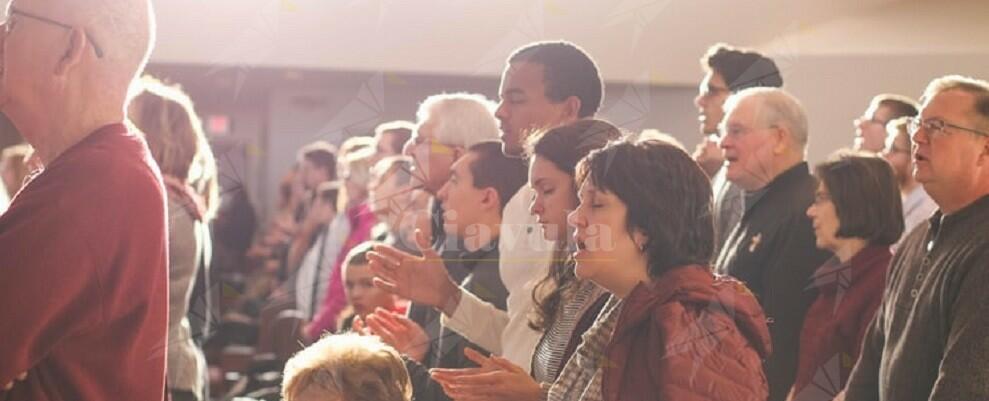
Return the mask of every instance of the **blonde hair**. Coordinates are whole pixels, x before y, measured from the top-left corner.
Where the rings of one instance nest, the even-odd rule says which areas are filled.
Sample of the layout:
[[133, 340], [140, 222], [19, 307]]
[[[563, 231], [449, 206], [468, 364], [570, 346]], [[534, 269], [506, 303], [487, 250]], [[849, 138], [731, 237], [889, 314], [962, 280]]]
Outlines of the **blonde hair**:
[[350, 401], [410, 401], [412, 394], [411, 382], [403, 361], [396, 350], [380, 341], [377, 337], [352, 334], [328, 335], [295, 355], [286, 364], [283, 376], [282, 395], [286, 401], [293, 401], [305, 390], [314, 386], [328, 397], [341, 397]]
[[202, 123], [194, 108], [192, 100], [180, 87], [167, 85], [150, 75], [140, 78], [135, 94], [128, 107], [128, 115], [131, 122], [143, 134], [153, 158], [157, 162], [162, 173], [179, 179], [193, 187], [204, 198], [207, 208], [207, 217], [211, 218], [214, 214], [219, 202], [218, 178], [216, 161], [202, 127]]

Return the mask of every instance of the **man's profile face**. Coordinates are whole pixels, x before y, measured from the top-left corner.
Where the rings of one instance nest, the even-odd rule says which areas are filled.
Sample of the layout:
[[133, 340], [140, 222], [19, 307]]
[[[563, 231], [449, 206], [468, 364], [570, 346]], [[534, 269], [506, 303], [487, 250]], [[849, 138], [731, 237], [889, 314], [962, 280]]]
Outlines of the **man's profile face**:
[[13, 0], [4, 14], [5, 22], [0, 32], [0, 108], [14, 119], [23, 111], [39, 110], [44, 103], [42, 99], [51, 80], [44, 72], [52, 70], [57, 62], [60, 43], [67, 46], [66, 31], [62, 28], [31, 19], [16, 13], [11, 14], [13, 9], [32, 14], [55, 19], [65, 17], [52, 10], [51, 2], [40, 2], [32, 0]]
[[699, 92], [694, 103], [698, 110], [698, 115], [699, 127], [701, 135], [716, 134], [718, 131], [718, 127], [721, 121], [724, 117], [723, 105], [731, 93], [721, 74], [711, 70], [705, 76], [699, 86]]
[[500, 101], [495, 114], [500, 123], [502, 147], [505, 154], [511, 156], [519, 156], [523, 153], [526, 137], [536, 130], [552, 128], [564, 123], [565, 102], [553, 103], [546, 95], [544, 68], [541, 64], [526, 62], [517, 62], [509, 65], [503, 73], [500, 90]]
[[857, 118], [854, 122], [856, 128], [855, 133], [854, 148], [872, 153], [879, 153], [885, 148], [885, 144], [887, 133], [885, 125], [890, 119], [892, 112], [888, 107], [881, 106], [874, 102], [865, 112], [861, 117]]

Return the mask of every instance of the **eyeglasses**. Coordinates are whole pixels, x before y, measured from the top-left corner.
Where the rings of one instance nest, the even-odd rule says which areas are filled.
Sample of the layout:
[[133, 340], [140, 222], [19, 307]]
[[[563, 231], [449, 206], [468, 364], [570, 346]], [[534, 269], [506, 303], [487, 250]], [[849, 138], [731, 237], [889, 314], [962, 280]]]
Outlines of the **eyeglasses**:
[[[73, 30], [74, 26], [45, 17], [22, 11], [10, 6], [7, 18], [2, 24], [2, 30], [4, 38], [11, 32], [14, 27], [14, 21], [12, 17], [16, 15], [52, 25], [68, 30]], [[87, 40], [92, 47], [97, 58], [102, 58], [104, 54], [101, 47], [96, 42], [89, 33], [84, 31]]]
[[908, 120], [908, 128], [911, 135], [914, 135], [922, 128], [932, 134], [940, 134], [944, 133], [946, 128], [952, 128], [970, 132], [982, 136], [989, 137], [989, 133], [952, 124], [936, 118], [922, 119], [918, 117], [910, 117]]

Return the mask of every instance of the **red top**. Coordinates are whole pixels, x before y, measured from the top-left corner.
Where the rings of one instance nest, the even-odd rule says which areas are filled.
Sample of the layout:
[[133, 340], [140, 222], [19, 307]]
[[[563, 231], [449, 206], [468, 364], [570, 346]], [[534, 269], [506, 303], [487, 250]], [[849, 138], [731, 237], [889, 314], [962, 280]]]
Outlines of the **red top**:
[[858, 359], [864, 334], [872, 321], [881, 302], [885, 284], [886, 273], [892, 257], [889, 246], [868, 246], [860, 251], [846, 264], [840, 263], [837, 258], [833, 258], [820, 267], [814, 274], [810, 287], [818, 289], [818, 296], [807, 312], [801, 334], [797, 376], [787, 400], [805, 401], [830, 400], [845, 387], [852, 368]]
[[351, 230], [334, 264], [323, 305], [314, 317], [313, 322], [309, 325], [307, 335], [311, 338], [319, 338], [324, 331], [336, 332], [336, 323], [339, 315], [347, 305], [342, 276], [342, 265], [351, 249], [370, 239], [371, 231], [376, 222], [374, 215], [370, 210], [369, 205], [365, 202], [349, 208], [346, 212], [350, 222]]
[[710, 400], [765, 401], [768, 395], [768, 385], [761, 363], [771, 353], [771, 344], [765, 315], [752, 293], [740, 282], [730, 278], [713, 276], [708, 267], [692, 265], [673, 268], [649, 284], [640, 283], [624, 301], [611, 341], [607, 347], [602, 382], [602, 393], [604, 401], [639, 400], [667, 400], [690, 401]]
[[161, 177], [144, 141], [118, 123], [97, 130], [54, 160], [17, 195], [0, 222], [0, 384], [12, 381], [19, 373], [28, 372], [27, 379], [6, 392], [0, 390], [0, 400], [162, 400], [164, 391], [168, 296], [166, 205]]

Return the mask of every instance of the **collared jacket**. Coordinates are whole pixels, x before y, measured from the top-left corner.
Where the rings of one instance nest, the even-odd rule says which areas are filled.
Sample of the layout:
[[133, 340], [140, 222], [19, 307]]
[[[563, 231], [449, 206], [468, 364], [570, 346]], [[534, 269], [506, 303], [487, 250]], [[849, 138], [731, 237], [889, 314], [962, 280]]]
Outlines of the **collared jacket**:
[[818, 289], [818, 297], [807, 312], [800, 340], [800, 352], [796, 379], [788, 401], [829, 401], [844, 388], [854, 362], [858, 357], [864, 335], [882, 299], [886, 275], [892, 255], [888, 246], [870, 245], [858, 252], [846, 263], [841, 263], [835, 256], [819, 268], [808, 286]]
[[625, 300], [610, 342], [605, 351], [603, 368], [602, 393], [604, 401], [633, 400], [678, 400], [764, 401], [768, 394], [768, 385], [762, 369], [762, 360], [771, 353], [771, 345], [765, 316], [755, 298], [741, 282], [725, 277], [715, 277], [705, 265], [675, 267], [648, 285], [640, 283]]
[[807, 309], [816, 297], [816, 291], [805, 286], [815, 270], [832, 255], [817, 248], [811, 221], [806, 215], [806, 211], [813, 201], [818, 182], [810, 173], [806, 163], [799, 163], [776, 177], [760, 191], [745, 194], [745, 210], [740, 222], [733, 230], [721, 250], [716, 262], [717, 272], [738, 278], [755, 294], [768, 318], [774, 354], [766, 360], [765, 369], [770, 386], [770, 401], [781, 401], [786, 397], [794, 381], [797, 364], [800, 332]]

